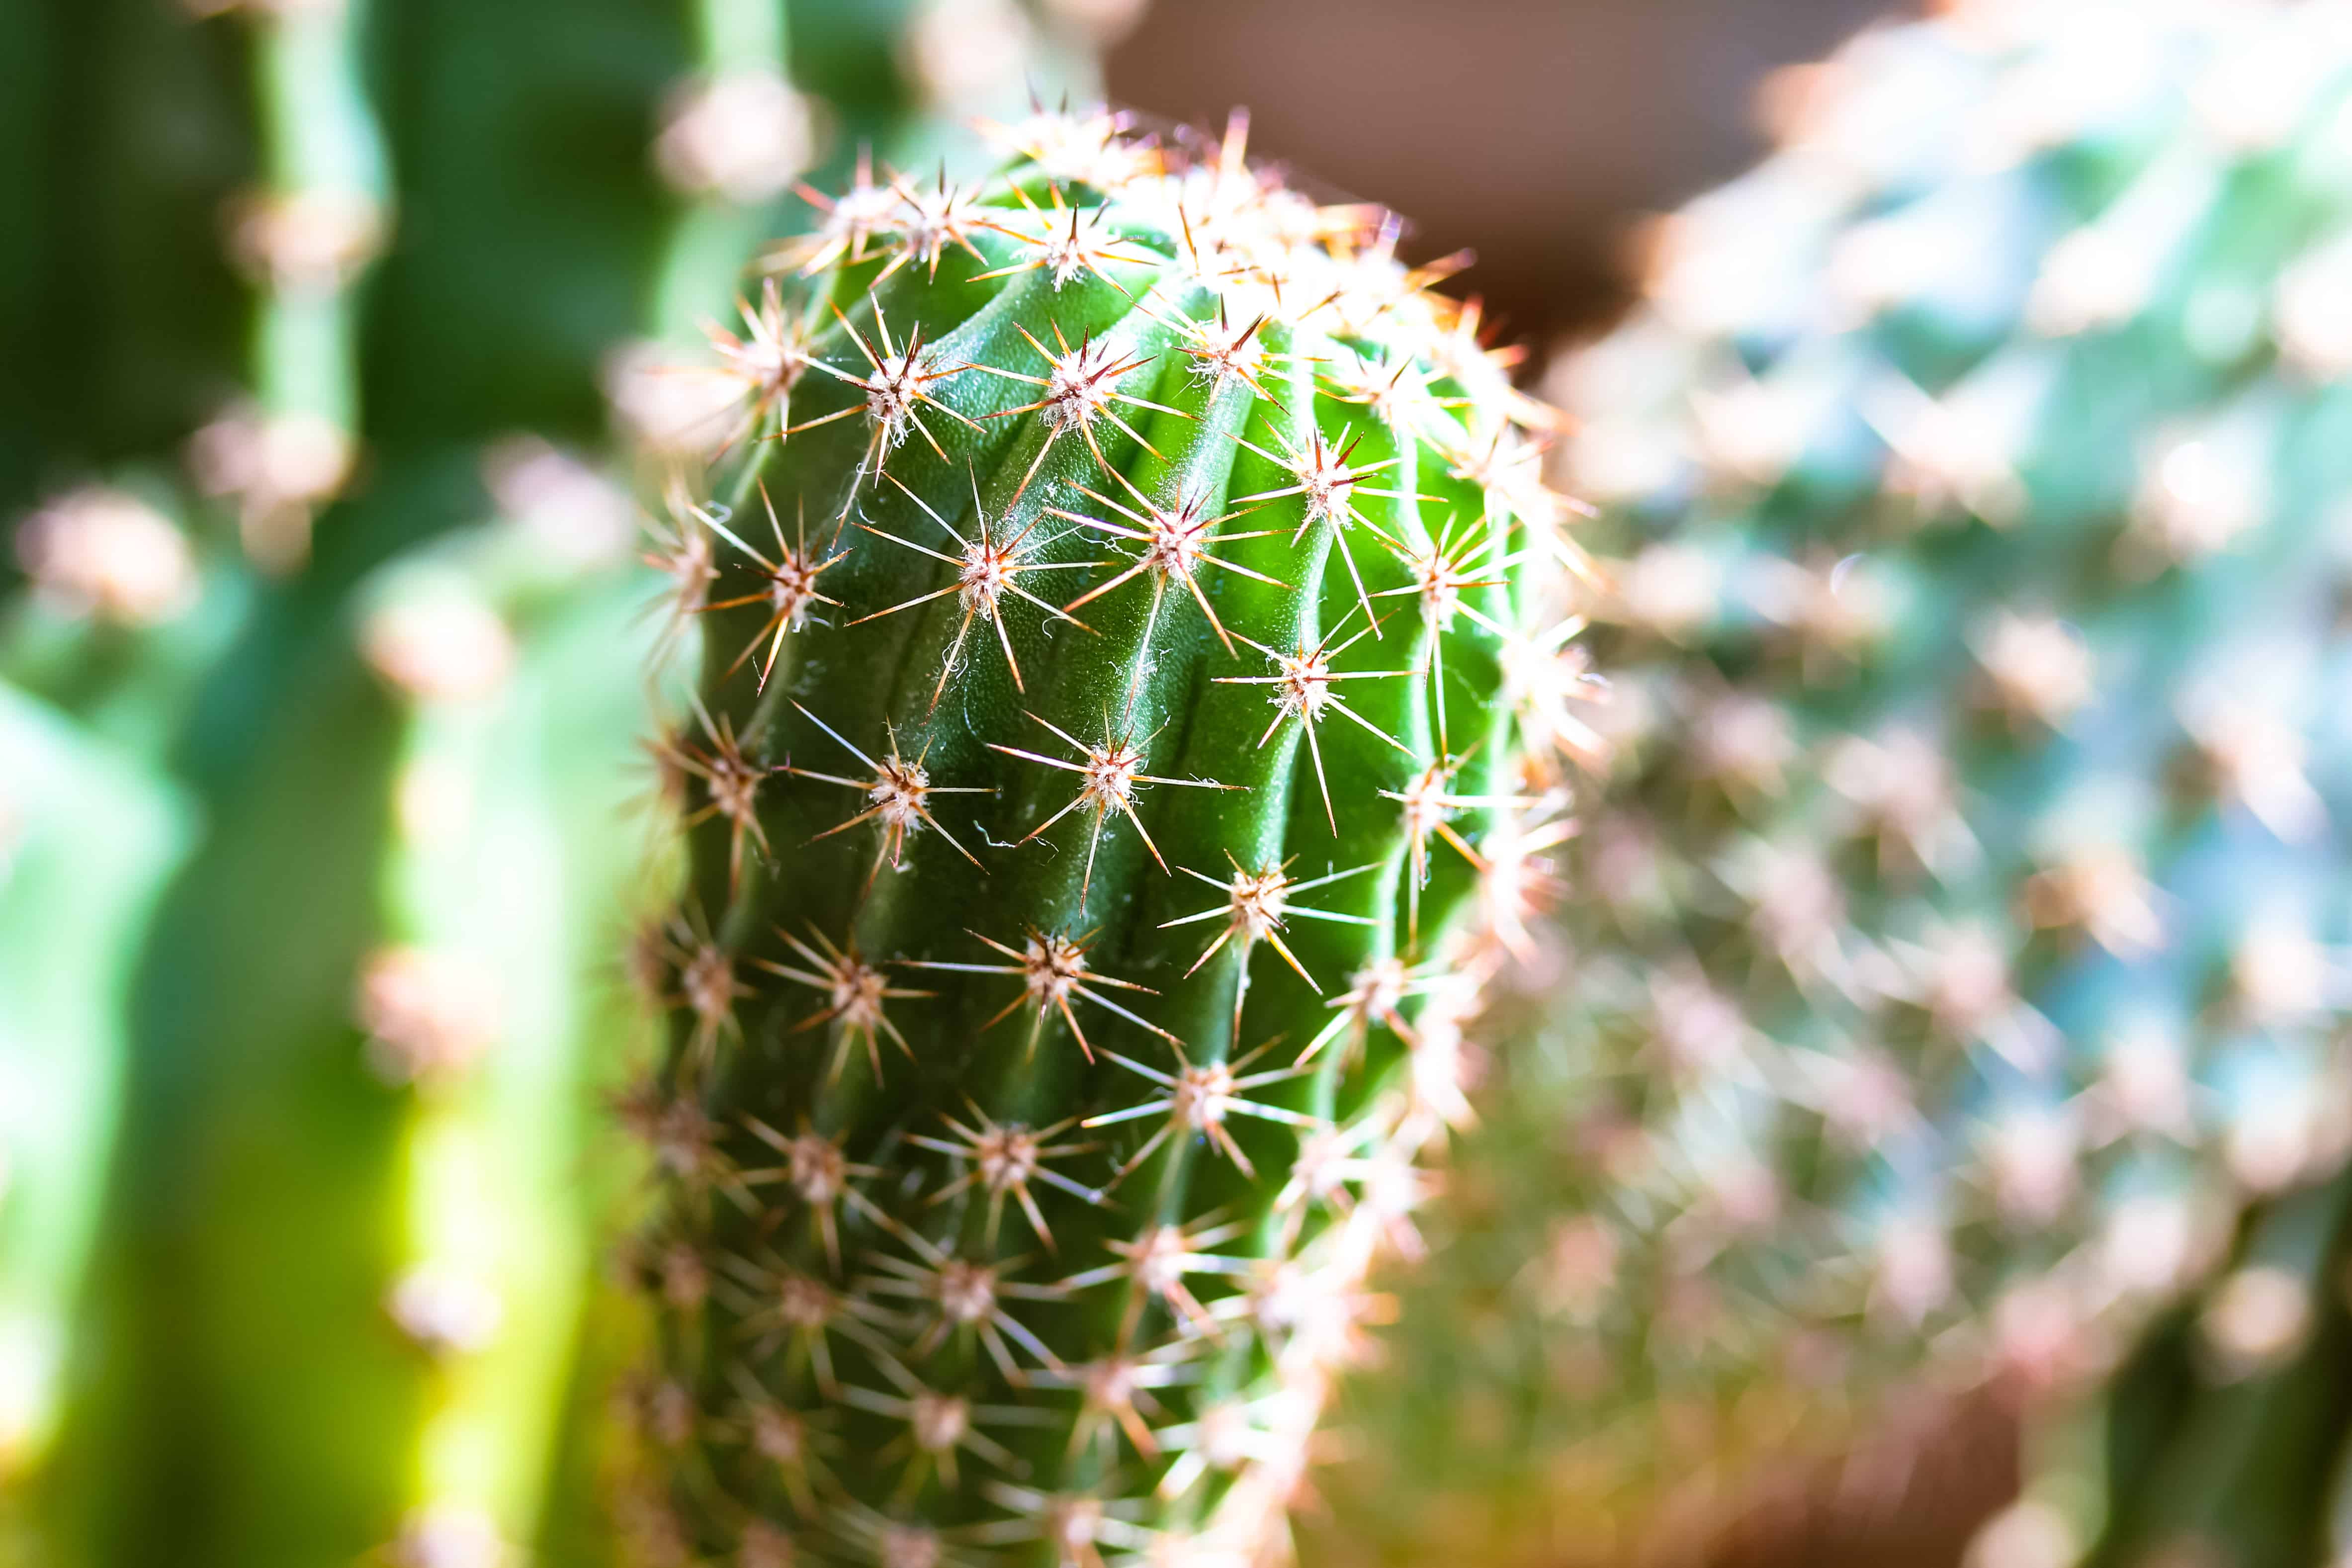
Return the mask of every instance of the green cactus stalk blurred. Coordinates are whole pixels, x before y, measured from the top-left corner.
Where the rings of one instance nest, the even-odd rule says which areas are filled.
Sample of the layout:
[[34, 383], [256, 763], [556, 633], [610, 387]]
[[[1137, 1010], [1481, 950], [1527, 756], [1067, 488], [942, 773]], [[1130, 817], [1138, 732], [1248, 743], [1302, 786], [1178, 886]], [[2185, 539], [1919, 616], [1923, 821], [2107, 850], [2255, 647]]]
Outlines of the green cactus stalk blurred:
[[5, 1189], [0, 1189], [0, 1562], [37, 1562], [31, 1522], [17, 1506], [29, 1478], [39, 1474], [58, 1434], [81, 1280], [99, 1226], [110, 1139], [121, 1109], [124, 1012], [121, 1000], [136, 952], [133, 933], [186, 847], [190, 828], [185, 803], [171, 786], [104, 748], [56, 711], [0, 686], [0, 752], [9, 763], [0, 802], [0, 1015], [8, 1025], [0, 1034], [0, 1146], [7, 1152]]
[[1035, 112], [998, 132], [1017, 161], [998, 179], [853, 184], [760, 299], [779, 374], [746, 380], [730, 450], [676, 516], [676, 607], [707, 639], [699, 703], [666, 752], [694, 836], [687, 898], [644, 950], [674, 1020], [670, 1053], [627, 1109], [663, 1173], [664, 1208], [638, 1249], [662, 1343], [638, 1399], [656, 1532], [675, 1557], [775, 1562], [1258, 1562], [1278, 1549], [1328, 1380], [1377, 1310], [1364, 1271], [1409, 1226], [1417, 1154], [1455, 1108], [1460, 1024], [1540, 893], [1559, 804], [1552, 583], [1575, 557], [1534, 469], [1543, 411], [1514, 394], [1476, 320], [1394, 258], [1395, 225], [1376, 208], [1318, 206], [1246, 163], [1239, 118], [1221, 142], [1137, 140], [1113, 114]]
[[[100, 831], [95, 806], [174, 774], [200, 805], [201, 844], [152, 923], [130, 891], [73, 996], [4, 1030], [37, 1047], [79, 1017], [88, 1105], [10, 1144], [9, 1237], [84, 1228], [113, 1163], [93, 1287], [79, 1277], [79, 1241], [41, 1253], [42, 1321], [76, 1325], [21, 1429], [65, 1434], [48, 1474], [15, 1454], [34, 1561], [488, 1563], [562, 1534], [569, 1561], [605, 1561], [594, 1482], [600, 1345], [572, 1354], [619, 1173], [599, 1173], [597, 1105], [634, 1027], [609, 951], [648, 882], [642, 832], [620, 818], [627, 746], [646, 723], [645, 588], [625, 560], [635, 513], [612, 484], [566, 454], [631, 421], [614, 355], [633, 336], [678, 341], [727, 305], [756, 241], [805, 221], [790, 186], [816, 163], [938, 147], [937, 114], [997, 111], [1089, 79], [1083, 26], [1010, 11], [992, 72], [944, 84], [926, 77], [900, 6], [817, 5], [788, 69], [782, 0], [474, 5], [56, 0], [8, 23], [9, 124], [25, 132], [0, 206], [26, 219], [0, 246], [0, 333], [10, 346], [0, 504], [51, 489], [13, 541], [26, 586], [0, 610], [0, 678], [68, 711], [125, 776], [68, 825]], [[167, 477], [183, 456], [199, 500]]]
[[[83, 1517], [100, 1560], [140, 1560], [167, 1539], [179, 1560], [292, 1563], [403, 1542], [509, 1540], [531, 1529], [588, 1245], [580, 1161], [598, 1062], [613, 1061], [630, 1024], [602, 957], [639, 861], [614, 820], [641, 700], [625, 677], [596, 688], [575, 676], [625, 657], [640, 594], [625, 581], [582, 592], [579, 565], [550, 567], [544, 540], [510, 522], [405, 562], [367, 585], [353, 621], [311, 640], [305, 681], [285, 693], [251, 788], [218, 815], [150, 954], [146, 1056], [122, 1205], [131, 1231], [110, 1298], [124, 1320], [87, 1438]], [[299, 874], [282, 862], [289, 837], [310, 852]]]
[[2344, 1545], [2343, 1479], [2347, 1432], [2352, 1432], [2352, 1315], [2344, 1292], [2344, 1271], [2352, 1256], [2352, 1179], [2341, 1175], [2325, 1186], [2298, 1189], [2263, 1205], [2250, 1216], [2230, 1262], [2187, 1308], [2171, 1315], [2122, 1368], [2101, 1412], [2103, 1448], [2088, 1465], [2057, 1453], [2042, 1468], [2028, 1501], [1991, 1527], [1991, 1541], [2070, 1520], [2063, 1505], [2089, 1481], [2105, 1483], [2090, 1518], [2104, 1525], [2085, 1563], [2123, 1564], [2165, 1555], [2197, 1556], [2234, 1568], [2267, 1568], [2332, 1560]]
[[[2344, 1156], [2347, 791], [2341, 516], [2349, 497], [2352, 39], [2341, 6], [2216, 7], [1954, 3], [1935, 20], [1875, 30], [1767, 95], [1782, 146], [1761, 168], [1656, 226], [1635, 318], [1555, 373], [1554, 394], [1581, 421], [1561, 481], [1605, 508], [1595, 548], [1621, 558], [1595, 653], [1612, 671], [1620, 768], [1572, 856], [1554, 1013], [1497, 1074], [1485, 1180], [1445, 1221], [1465, 1238], [1408, 1306], [1392, 1381], [1364, 1389], [1360, 1423], [1398, 1447], [1333, 1491], [1399, 1554], [1506, 1516], [1571, 1554], [1619, 1527], [1737, 1501], [1741, 1472], [1798, 1441], [1841, 1442], [1908, 1376], [2079, 1390], [2126, 1356], [2138, 1325], [2223, 1266], [2246, 1205], [2298, 1215], [2293, 1278], [2313, 1279], [2336, 1200], [2305, 1193]], [[2174, 1418], [2117, 1406], [2113, 1447], [2174, 1453], [2128, 1487], [2104, 1525], [2096, 1442], [2055, 1445], [2027, 1522], [1988, 1536], [1986, 1568], [2064, 1563], [2111, 1531], [2105, 1562], [2190, 1542], [2217, 1563], [2306, 1563], [2342, 1413], [2257, 1414], [2299, 1389], [2186, 1399]], [[2280, 1521], [2225, 1494], [2294, 1470], [2259, 1441], [2290, 1445], [2310, 1482]], [[2267, 1332], [2295, 1289], [2256, 1273], [2244, 1321]], [[2231, 1356], [2198, 1354], [2188, 1384], [2233, 1384]], [[2259, 1262], [2267, 1219], [2238, 1248]]]

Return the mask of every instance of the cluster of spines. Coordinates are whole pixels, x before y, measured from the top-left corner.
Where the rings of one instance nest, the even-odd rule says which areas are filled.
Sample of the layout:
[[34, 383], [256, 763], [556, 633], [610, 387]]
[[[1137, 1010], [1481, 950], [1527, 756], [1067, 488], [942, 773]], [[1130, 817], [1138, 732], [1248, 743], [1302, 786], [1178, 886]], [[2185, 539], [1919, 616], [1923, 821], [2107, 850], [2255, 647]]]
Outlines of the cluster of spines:
[[[837, 200], [815, 184], [818, 169], [854, 163], [860, 173], [841, 220], [856, 230], [862, 192], [873, 215], [869, 175], [876, 145], [915, 158], [965, 161], [964, 138], [941, 132], [1055, 87], [1092, 89], [1091, 50], [1136, 21], [1140, 3], [1070, 10], [1049, 5], [1041, 18], [1005, 0], [925, 0], [896, 21], [896, 38], [848, 40], [875, 25], [862, 15], [792, 16], [790, 7], [762, 0], [695, 0], [696, 70], [671, 90], [653, 152], [656, 170], [682, 205], [655, 279], [654, 336], [609, 354], [604, 375], [617, 425], [644, 451], [677, 460], [698, 461], [739, 437], [737, 389], [746, 381], [772, 389], [799, 368], [794, 338], [772, 304], [756, 300], [742, 306], [742, 334], [711, 326], [718, 374], [677, 364], [678, 342], [723, 300], [746, 256], [782, 211], [797, 229], [834, 215]], [[818, 38], [808, 53], [895, 43], [893, 67], [857, 83], [875, 101], [833, 101], [821, 82], [803, 91], [788, 75], [788, 29], [803, 25]], [[951, 207], [929, 212], [907, 228], [932, 264], [961, 219]], [[753, 395], [752, 423], [767, 412], [764, 398]]]
[[[1329, 1378], [1376, 1304], [1364, 1276], [1421, 1192], [1412, 1157], [1458, 1105], [1459, 1030], [1501, 945], [1518, 939], [1561, 829], [1558, 742], [1589, 738], [1573, 709], [1587, 679], [1529, 584], [1580, 561], [1521, 427], [1538, 419], [1460, 310], [1391, 258], [1395, 228], [1360, 209], [1318, 209], [1245, 163], [1241, 121], [1207, 147], [1155, 145], [1103, 112], [1038, 114], [1000, 134], [1024, 162], [982, 187], [859, 174], [742, 313], [713, 346], [740, 388], [733, 503], [680, 501], [659, 559], [676, 584], [677, 624], [715, 626], [708, 706], [662, 752], [698, 839], [697, 903], [642, 946], [677, 1025], [671, 1060], [628, 1108], [669, 1179], [668, 1215], [642, 1249], [647, 1282], [670, 1307], [668, 1373], [646, 1384], [643, 1417], [674, 1483], [646, 1509], [662, 1538], [772, 1561], [786, 1531], [805, 1548], [908, 1564], [1022, 1548], [1074, 1564], [1125, 1554], [1240, 1562], [1279, 1531]], [[898, 887], [958, 865], [989, 875], [963, 951], [862, 951], [860, 931], [891, 933]], [[935, 636], [875, 641], [866, 658], [904, 661], [895, 712], [821, 712], [832, 650], [933, 603]], [[1343, 988], [1287, 1038], [1244, 1043], [1251, 963], [1262, 953], [1315, 988], [1325, 954], [1358, 955]], [[1106, 658], [1076, 711], [1049, 719], [1028, 622]], [[1246, 779], [1184, 776], [1158, 737], [1214, 702]], [[1178, 789], [1202, 800], [1180, 831], [1223, 847], [1223, 865], [1166, 854], [1144, 817]], [[1277, 809], [1253, 857], [1217, 824], [1255, 784]], [[1387, 729], [1349, 704], [1355, 679], [1408, 690]], [[1381, 847], [1362, 866], [1296, 865], [1316, 844], [1368, 838]], [[1217, 896], [1155, 895], [1141, 917], [1129, 874], [1148, 867]], [[1351, 723], [1353, 779], [1326, 765], [1333, 717]], [[1105, 940], [1151, 965], [1152, 986], [1103, 959]], [[1458, 527], [1423, 526], [1421, 501], [1462, 506]], [[1461, 866], [1422, 906], [1435, 854]], [[1302, 736], [1317, 781], [1288, 795]], [[986, 1049], [989, 1031], [1018, 1016], [1016, 1044]], [[1380, 497], [1402, 521], [1382, 528], [1357, 498]], [[1364, 744], [1399, 758], [1362, 778]], [[800, 477], [781, 510], [766, 481]], [[880, 1452], [845, 1448], [855, 1422]]]

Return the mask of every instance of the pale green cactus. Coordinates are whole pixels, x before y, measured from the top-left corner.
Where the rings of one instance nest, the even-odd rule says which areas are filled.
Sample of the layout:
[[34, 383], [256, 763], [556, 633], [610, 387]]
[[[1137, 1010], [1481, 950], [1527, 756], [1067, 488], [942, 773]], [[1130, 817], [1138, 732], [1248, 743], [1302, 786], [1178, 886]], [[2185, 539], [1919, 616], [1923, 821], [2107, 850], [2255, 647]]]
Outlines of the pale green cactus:
[[[9, 123], [26, 154], [1, 191], [0, 330], [9, 351], [0, 504], [32, 503], [7, 563], [26, 582], [0, 611], [0, 677], [70, 713], [89, 744], [186, 785], [202, 837], [154, 922], [126, 906], [92, 989], [77, 1060], [131, 1102], [118, 1146], [110, 1105], [54, 1121], [81, 1131], [70, 1213], [33, 1184], [43, 1224], [87, 1226], [108, 1169], [117, 1175], [68, 1363], [65, 1408], [44, 1404], [28, 1551], [39, 1562], [488, 1563], [560, 1537], [584, 1561], [593, 1539], [597, 1350], [573, 1358], [583, 1302], [604, 1263], [597, 1228], [626, 1182], [598, 1113], [635, 1018], [612, 949], [660, 877], [646, 824], [620, 814], [646, 714], [645, 584], [631, 554], [636, 511], [588, 457], [612, 420], [607, 369], [629, 338], [681, 339], [727, 306], [758, 243], [806, 221], [793, 183], [830, 162], [926, 159], [944, 114], [1002, 112], [1091, 79], [1083, 27], [1045, 12], [1008, 34], [986, 81], [924, 85], [904, 6], [713, 0], [440, 6], [257, 0], [37, 0], [5, 27]], [[58, 1302], [75, 1302], [68, 1258], [45, 1262]], [[180, 458], [197, 500], [163, 476]]]
[[136, 932], [190, 838], [187, 805], [171, 786], [93, 740], [62, 714], [0, 686], [0, 755], [8, 761], [0, 803], [0, 1151], [6, 1179], [0, 1190], [0, 1562], [38, 1561], [22, 1502], [54, 1446], [70, 1381], [90, 1371], [74, 1364], [74, 1324], [86, 1309], [86, 1268], [100, 1224], [113, 1131], [121, 1110], [126, 1011], [121, 1003], [137, 957]]
[[[402, 563], [363, 588], [357, 615], [310, 639], [306, 678], [272, 719], [254, 785], [217, 817], [166, 918], [150, 972], [174, 977], [143, 1027], [141, 1111], [122, 1206], [150, 1228], [118, 1263], [110, 1396], [86, 1437], [85, 1515], [99, 1557], [145, 1552], [166, 1529], [184, 1560], [296, 1563], [400, 1539], [525, 1537], [532, 1528], [591, 1241], [580, 1166], [599, 1062], [613, 1061], [631, 1017], [606, 954], [644, 858], [618, 815], [639, 699], [628, 673], [639, 592], [622, 581], [583, 594], [521, 525], [508, 523]], [[157, 1514], [152, 1477], [202, 1477], [207, 1507]], [[281, 850], [289, 837], [308, 851], [289, 868]]]

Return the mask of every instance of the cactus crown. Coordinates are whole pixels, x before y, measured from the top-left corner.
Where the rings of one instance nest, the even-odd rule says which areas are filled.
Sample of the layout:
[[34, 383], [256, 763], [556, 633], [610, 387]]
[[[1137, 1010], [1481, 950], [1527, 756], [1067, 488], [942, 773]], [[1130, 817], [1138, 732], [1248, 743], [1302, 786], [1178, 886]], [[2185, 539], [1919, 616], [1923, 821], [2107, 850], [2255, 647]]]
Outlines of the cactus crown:
[[664, 751], [696, 835], [688, 900], [646, 952], [676, 1017], [673, 1051], [632, 1107], [667, 1172], [664, 1212], [642, 1255], [667, 1310], [646, 1426], [669, 1481], [647, 1516], [699, 1549], [759, 1552], [786, 1539], [855, 1560], [1097, 1562], [1133, 1551], [1255, 1553], [1279, 1525], [1328, 1375], [1370, 1305], [1361, 1277], [1417, 1191], [1410, 1160], [1454, 1103], [1459, 1022], [1541, 887], [1540, 856], [1561, 837], [1555, 740], [1581, 733], [1567, 703], [1582, 678], [1535, 584], [1574, 557], [1536, 471], [1541, 416], [1477, 338], [1478, 318], [1395, 258], [1396, 221], [1372, 207], [1318, 205], [1244, 160], [1240, 120], [1220, 142], [1140, 140], [1102, 113], [1044, 113], [999, 132], [1019, 161], [985, 186], [860, 176], [717, 343], [745, 394], [711, 503], [676, 508], [677, 606], [708, 637], [701, 710]]

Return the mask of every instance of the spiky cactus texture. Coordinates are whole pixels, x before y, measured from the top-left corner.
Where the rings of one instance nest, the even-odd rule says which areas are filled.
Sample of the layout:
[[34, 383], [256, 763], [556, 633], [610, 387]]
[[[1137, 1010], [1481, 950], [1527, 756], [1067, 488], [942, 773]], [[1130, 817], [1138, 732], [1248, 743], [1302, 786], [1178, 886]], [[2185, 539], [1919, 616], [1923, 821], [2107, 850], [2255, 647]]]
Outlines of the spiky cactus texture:
[[784, 371], [742, 404], [740, 448], [677, 519], [677, 609], [701, 615], [708, 646], [698, 712], [668, 747], [695, 832], [688, 899], [647, 953], [674, 1019], [671, 1052], [629, 1110], [665, 1173], [663, 1211], [640, 1251], [664, 1323], [640, 1417], [661, 1485], [649, 1510], [680, 1553], [877, 1563], [1257, 1562], [1276, 1552], [1329, 1378], [1376, 1310], [1365, 1268], [1409, 1229], [1417, 1154], [1457, 1103], [1458, 1027], [1503, 945], [1519, 939], [1558, 823], [1560, 644], [1546, 584], [1572, 559], [1527, 429], [1543, 421], [1476, 336], [1477, 320], [1393, 258], [1394, 223], [1374, 208], [1318, 206], [1246, 162], [1238, 118], [1221, 142], [1140, 140], [1098, 111], [1037, 114], [1001, 131], [1013, 167], [985, 184], [849, 189], [761, 307]]
[[[1575, 849], [1559, 1004], [1496, 1096], [1499, 1152], [1460, 1268], [1433, 1271], [1424, 1339], [1404, 1338], [1381, 1432], [1488, 1431], [1560, 1529], [1593, 1496], [1638, 1519], [1663, 1490], [1696, 1502], [1728, 1465], [1922, 1366], [2043, 1384], [2112, 1364], [2139, 1321], [2226, 1257], [2237, 1212], [2326, 1175], [2345, 1152], [2346, 714], [2347, 266], [2352, 216], [2352, 41], [2342, 7], [2085, 4], [1948, 5], [1936, 20], [1868, 32], [1830, 62], [1773, 84], [1782, 148], [1758, 170], [1657, 226], [1637, 315], [1549, 384], [1580, 423], [1563, 479], [1607, 511], [1599, 548], [1620, 556], [1600, 657], [1614, 679], [1620, 771]], [[1375, 1501], [1445, 1468], [1450, 1445], [1420, 1441], [1361, 1491]], [[2065, 1489], [2075, 1547], [2096, 1535], [2095, 1485]], [[1448, 1521], [1481, 1511], [1472, 1449]], [[1495, 1200], [1544, 1191], [1548, 1217]]]

